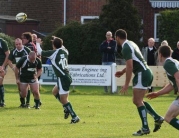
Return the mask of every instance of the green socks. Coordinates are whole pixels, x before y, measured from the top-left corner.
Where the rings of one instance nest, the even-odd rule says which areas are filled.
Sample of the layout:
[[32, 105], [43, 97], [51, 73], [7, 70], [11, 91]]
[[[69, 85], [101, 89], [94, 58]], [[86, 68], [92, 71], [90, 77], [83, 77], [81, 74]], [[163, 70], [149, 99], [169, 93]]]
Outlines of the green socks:
[[55, 96], [55, 97], [60, 103], [60, 96], [58, 92]]
[[39, 109], [40, 100], [38, 99], [34, 99], [35, 105], [36, 110], [38, 107]]
[[142, 127], [145, 129], [149, 129], [147, 119], [147, 114], [145, 106], [141, 106], [139, 107], [138, 108], [139, 116], [140, 116], [142, 123]]
[[28, 89], [26, 100], [26, 105], [28, 103], [29, 105], [30, 101], [30, 96], [31, 92], [30, 94], [30, 89]]
[[171, 125], [178, 130], [179, 130], [179, 120], [177, 118], [173, 118], [170, 122], [169, 124]]
[[21, 97], [20, 98], [21, 105], [25, 105], [25, 99]]
[[146, 102], [144, 102], [144, 104], [148, 113], [152, 116], [154, 116], [152, 117], [156, 120], [161, 118], [160, 117], [154, 110], [150, 104]]
[[2, 85], [0, 85], [0, 103], [4, 103], [4, 86]]
[[73, 110], [72, 106], [70, 102], [68, 102], [68, 103], [63, 105], [64, 110], [67, 110], [70, 114], [72, 118], [76, 117], [77, 116], [75, 112]]

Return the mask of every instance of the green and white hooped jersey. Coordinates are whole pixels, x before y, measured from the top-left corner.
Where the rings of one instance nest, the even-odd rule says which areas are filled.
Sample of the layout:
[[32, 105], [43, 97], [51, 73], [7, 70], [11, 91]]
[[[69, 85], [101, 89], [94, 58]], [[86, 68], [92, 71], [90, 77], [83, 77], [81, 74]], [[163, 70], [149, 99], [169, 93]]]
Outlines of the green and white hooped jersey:
[[179, 62], [176, 60], [170, 57], [171, 58], [167, 58], [164, 63], [163, 67], [165, 70], [168, 78], [170, 82], [173, 86], [175, 88], [177, 88], [176, 82], [174, 76], [175, 73], [179, 71]]
[[68, 52], [67, 50], [63, 48], [61, 48], [54, 50], [42, 51], [41, 55], [50, 59], [52, 64], [52, 66], [56, 76], [59, 77], [63, 76], [67, 73], [69, 72], [68, 69]]
[[124, 58], [126, 61], [130, 59], [134, 60], [133, 61], [133, 73], [135, 74], [144, 70], [150, 69], [149, 68], [146, 62], [143, 57], [139, 48], [134, 42], [127, 40], [123, 43], [122, 48], [122, 54]]
[[0, 38], [0, 66], [3, 64], [6, 57], [5, 52], [7, 52], [9, 50], [8, 45], [6, 41], [4, 39]]
[[22, 57], [29, 54], [31, 50], [27, 47], [23, 46], [24, 47], [20, 50], [17, 50], [15, 47], [13, 50], [12, 49], [8, 58], [10, 61], [14, 61], [14, 59], [16, 64], [20, 59]]

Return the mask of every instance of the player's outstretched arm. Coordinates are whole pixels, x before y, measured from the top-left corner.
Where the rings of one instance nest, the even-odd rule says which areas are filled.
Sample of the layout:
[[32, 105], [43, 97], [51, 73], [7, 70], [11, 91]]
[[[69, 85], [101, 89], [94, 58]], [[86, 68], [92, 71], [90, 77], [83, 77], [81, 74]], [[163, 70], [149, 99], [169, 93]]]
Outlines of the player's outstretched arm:
[[145, 96], [149, 99], [152, 99], [157, 97], [161, 95], [167, 94], [173, 90], [173, 87], [170, 83], [165, 86], [165, 87], [160, 90], [156, 92], [149, 93]]
[[37, 50], [37, 54], [40, 55], [41, 55], [42, 49], [40, 45], [41, 41], [41, 39], [39, 37], [36, 41]]
[[118, 78], [122, 76], [126, 71], [126, 69], [125, 67], [122, 71], [118, 71], [115, 73], [115, 77], [119, 77]]

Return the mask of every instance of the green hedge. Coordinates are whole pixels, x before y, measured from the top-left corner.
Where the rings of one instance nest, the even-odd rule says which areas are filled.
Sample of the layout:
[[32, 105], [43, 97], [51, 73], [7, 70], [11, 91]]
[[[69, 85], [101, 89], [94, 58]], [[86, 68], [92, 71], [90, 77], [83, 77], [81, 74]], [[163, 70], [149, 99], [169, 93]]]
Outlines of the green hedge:
[[14, 41], [15, 39], [14, 38], [7, 35], [3, 33], [0, 33], [0, 38], [2, 38], [7, 41], [8, 45], [8, 46], [10, 50], [14, 48]]
[[169, 44], [172, 48], [172, 49], [176, 48], [177, 44], [177, 43], [179, 40], [179, 10], [168, 10], [160, 12], [161, 16], [159, 16], [159, 41], [162, 42], [163, 40], [167, 40]]
[[67, 25], [62, 27], [60, 27], [54, 32], [48, 36], [43, 40], [43, 47], [45, 50], [50, 49], [52, 49], [52, 45], [50, 39], [51, 41], [51, 36], [54, 35], [63, 39], [64, 43], [64, 46], [68, 49], [69, 53], [69, 64], [101, 64], [101, 54], [99, 51], [99, 47], [102, 42], [102, 41], [106, 39], [105, 36], [106, 30], [100, 25], [98, 21], [94, 21], [86, 24], [82, 24], [78, 22], [73, 21]]

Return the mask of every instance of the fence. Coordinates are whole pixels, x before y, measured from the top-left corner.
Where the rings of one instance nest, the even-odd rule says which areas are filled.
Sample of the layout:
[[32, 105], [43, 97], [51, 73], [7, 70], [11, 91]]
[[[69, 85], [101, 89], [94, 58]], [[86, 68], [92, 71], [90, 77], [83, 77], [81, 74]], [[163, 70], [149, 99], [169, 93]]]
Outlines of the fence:
[[[112, 86], [112, 92], [116, 92], [117, 88], [117, 86], [121, 86], [124, 85], [125, 81], [125, 74], [119, 78], [116, 78], [115, 75], [116, 70], [121, 70], [126, 67], [123, 65], [119, 65], [113, 64], [112, 66], [104, 65], [69, 65], [69, 70], [73, 80], [72, 85], [76, 85], [97, 86]], [[153, 85], [151, 86], [162, 87], [168, 83], [168, 80], [165, 72], [162, 66], [150, 66], [151, 70], [152, 70], [154, 75], [154, 79], [152, 84]], [[51, 65], [43, 65], [43, 70], [40, 81], [41, 85], [52, 85], [56, 84], [56, 77], [54, 73]], [[14, 72], [9, 68], [8, 67], [7, 75], [6, 75], [4, 80], [4, 84], [16, 84]], [[132, 84], [130, 81], [130, 86], [132, 86]]]

